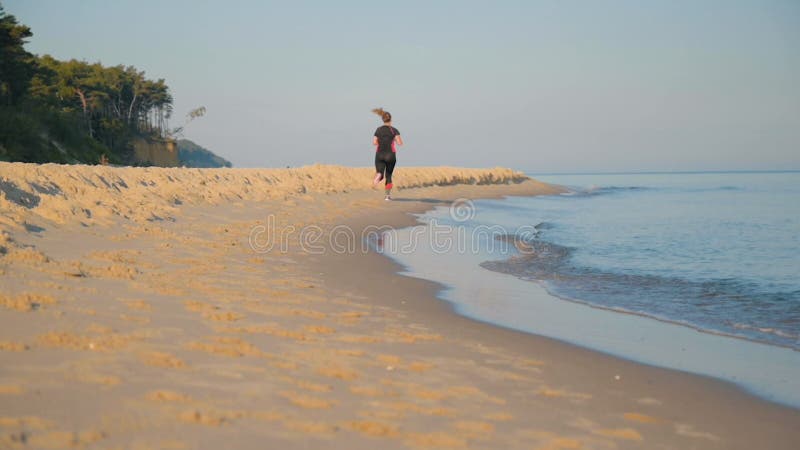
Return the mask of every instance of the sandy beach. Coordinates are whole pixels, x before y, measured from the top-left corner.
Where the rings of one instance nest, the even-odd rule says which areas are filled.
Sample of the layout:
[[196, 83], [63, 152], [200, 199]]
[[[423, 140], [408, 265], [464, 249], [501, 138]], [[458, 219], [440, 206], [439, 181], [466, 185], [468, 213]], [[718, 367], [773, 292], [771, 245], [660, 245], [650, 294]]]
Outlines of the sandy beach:
[[548, 339], [495, 327], [459, 316], [435, 296], [440, 285], [398, 275], [399, 266], [377, 252], [335, 251], [330, 237], [343, 228], [358, 236], [377, 226], [403, 227], [415, 223], [414, 215], [456, 199], [555, 194], [561, 190], [509, 169], [398, 168], [394, 202], [383, 202], [383, 194], [369, 189], [373, 169], [320, 166], [286, 169], [198, 169], [126, 168], [0, 163], [0, 448], [206, 448], [501, 449], [657, 448], [662, 449], [791, 449], [800, 441], [800, 411], [763, 401], [729, 384], [708, 378], [646, 366]]

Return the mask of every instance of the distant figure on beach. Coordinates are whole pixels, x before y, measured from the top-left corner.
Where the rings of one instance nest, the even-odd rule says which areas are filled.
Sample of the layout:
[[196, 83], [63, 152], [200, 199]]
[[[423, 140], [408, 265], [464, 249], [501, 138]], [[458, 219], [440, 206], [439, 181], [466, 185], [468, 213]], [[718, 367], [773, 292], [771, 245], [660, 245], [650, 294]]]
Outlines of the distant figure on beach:
[[391, 200], [392, 179], [392, 175], [396, 162], [396, 145], [403, 146], [403, 141], [398, 130], [392, 126], [392, 117], [390, 113], [380, 108], [372, 109], [372, 112], [380, 116], [384, 125], [377, 128], [374, 134], [373, 143], [376, 147], [375, 163], [376, 173], [373, 183], [373, 190], [380, 181], [385, 179], [385, 200]]

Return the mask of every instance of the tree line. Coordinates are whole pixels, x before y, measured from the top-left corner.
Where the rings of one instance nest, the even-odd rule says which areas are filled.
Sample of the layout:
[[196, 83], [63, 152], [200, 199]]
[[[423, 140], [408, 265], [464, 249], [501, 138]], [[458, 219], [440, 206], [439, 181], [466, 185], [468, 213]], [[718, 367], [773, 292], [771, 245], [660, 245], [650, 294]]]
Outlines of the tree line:
[[63, 62], [46, 55], [34, 59], [37, 69], [35, 75], [31, 78], [28, 93], [34, 101], [68, 112], [79, 113], [86, 122], [86, 130], [90, 137], [106, 138], [105, 133], [126, 127], [138, 132], [153, 133], [165, 138], [168, 130], [167, 121], [171, 115], [173, 99], [163, 79], [153, 81], [146, 78], [144, 73], [131, 66], [121, 66], [105, 67], [99, 63], [90, 64], [84, 61], [72, 60]]
[[33, 162], [73, 162], [96, 163], [103, 154], [115, 163], [130, 163], [130, 140], [135, 137], [169, 138], [174, 132], [167, 127], [172, 111], [173, 98], [164, 79], [152, 80], [134, 67], [120, 65], [110, 67], [78, 60], [60, 61], [48, 55], [36, 56], [26, 51], [24, 46], [32, 34], [30, 28], [20, 23], [0, 6], [0, 160], [13, 160]]

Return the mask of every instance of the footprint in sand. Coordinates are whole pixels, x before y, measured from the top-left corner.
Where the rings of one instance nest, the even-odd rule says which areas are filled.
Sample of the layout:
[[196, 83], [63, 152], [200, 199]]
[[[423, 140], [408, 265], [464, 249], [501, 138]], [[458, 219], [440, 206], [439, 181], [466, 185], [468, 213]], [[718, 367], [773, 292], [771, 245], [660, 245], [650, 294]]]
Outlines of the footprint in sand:
[[146, 312], [152, 311], [152, 305], [144, 300], [126, 300], [124, 302], [127, 307], [132, 310]]
[[658, 424], [665, 423], [666, 420], [644, 414], [640, 413], [627, 412], [622, 415], [626, 420], [639, 423], [648, 424]]
[[18, 342], [8, 341], [0, 341], [0, 351], [19, 352], [25, 351], [30, 349], [29, 345]]
[[514, 416], [512, 414], [505, 412], [495, 412], [493, 413], [488, 413], [483, 415], [484, 419], [493, 421], [498, 422], [505, 422], [513, 420]]
[[336, 365], [319, 366], [316, 371], [318, 374], [326, 377], [338, 379], [346, 381], [350, 381], [358, 379], [360, 375], [358, 371], [344, 366]]
[[266, 356], [261, 350], [252, 344], [239, 338], [223, 336], [212, 336], [204, 342], [194, 342], [187, 344], [187, 348], [191, 350], [197, 350], [206, 352], [211, 354], [232, 357], [255, 356]]
[[452, 424], [452, 426], [459, 435], [472, 439], [490, 439], [495, 430], [495, 426], [491, 423], [478, 421], [459, 421]]
[[218, 312], [204, 312], [203, 315], [204, 318], [212, 321], [227, 322], [233, 322], [238, 321], [246, 317], [243, 314], [231, 311], [220, 311]]
[[185, 394], [173, 391], [167, 390], [155, 390], [157, 391], [152, 391], [146, 394], [145, 398], [150, 401], [159, 402], [173, 402], [186, 403], [192, 401], [191, 397]]
[[187, 367], [187, 364], [179, 358], [171, 354], [164, 352], [149, 352], [140, 354], [140, 360], [143, 364], [154, 367], [177, 369], [183, 369]]
[[401, 434], [395, 426], [386, 423], [373, 421], [351, 421], [343, 424], [343, 427], [367, 436], [373, 437], [390, 438], [397, 438], [401, 436]]
[[279, 395], [285, 398], [292, 404], [299, 407], [307, 409], [329, 409], [335, 405], [335, 401], [325, 399], [293, 391], [286, 391], [279, 394]]
[[282, 377], [281, 379], [286, 382], [293, 384], [299, 388], [308, 391], [320, 393], [329, 392], [333, 389], [331, 385], [323, 384], [316, 383], [295, 378], [291, 377]]
[[570, 401], [578, 403], [592, 398], [592, 395], [588, 394], [559, 389], [550, 388], [546, 386], [542, 386], [536, 393], [537, 395], [548, 398], [559, 398], [566, 399]]
[[0, 294], [0, 306], [13, 310], [23, 312], [30, 312], [39, 310], [57, 303], [56, 299], [49, 295], [41, 294], [23, 293], [15, 296]]
[[231, 412], [208, 410], [196, 410], [192, 409], [180, 413], [178, 417], [180, 421], [187, 423], [216, 427], [230, 423], [235, 420], [244, 416], [244, 414], [240, 412]]
[[49, 332], [38, 337], [37, 341], [40, 345], [50, 347], [59, 347], [68, 348], [76, 350], [82, 350], [106, 352], [110, 352], [127, 347], [131, 342], [141, 340], [137, 336], [116, 334], [80, 335], [69, 332]]

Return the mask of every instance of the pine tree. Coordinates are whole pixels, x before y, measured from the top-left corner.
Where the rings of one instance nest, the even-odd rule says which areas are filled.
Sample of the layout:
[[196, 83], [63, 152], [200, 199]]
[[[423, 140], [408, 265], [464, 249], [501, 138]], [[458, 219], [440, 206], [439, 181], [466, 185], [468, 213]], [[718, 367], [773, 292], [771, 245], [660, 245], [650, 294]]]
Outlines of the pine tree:
[[32, 55], [24, 49], [25, 40], [33, 35], [30, 28], [24, 25], [19, 24], [13, 15], [6, 14], [1, 4], [0, 7], [0, 103], [7, 105], [13, 105], [19, 102], [27, 90], [35, 68]]

